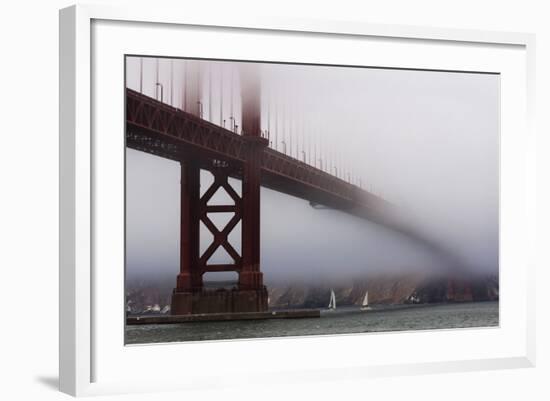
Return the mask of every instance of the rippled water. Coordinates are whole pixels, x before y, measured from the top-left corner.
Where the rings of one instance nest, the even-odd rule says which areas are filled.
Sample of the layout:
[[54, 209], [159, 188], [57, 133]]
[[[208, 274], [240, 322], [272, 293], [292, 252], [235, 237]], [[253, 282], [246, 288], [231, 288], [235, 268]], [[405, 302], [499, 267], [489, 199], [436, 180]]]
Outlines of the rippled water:
[[259, 320], [216, 322], [196, 322], [177, 324], [126, 326], [126, 344], [133, 344], [231, 339], [332, 334], [391, 331], [498, 326], [499, 320], [499, 302], [479, 302], [472, 303], [428, 305], [377, 308], [364, 312], [359, 311], [358, 308], [340, 308], [335, 311], [323, 311], [320, 318]]

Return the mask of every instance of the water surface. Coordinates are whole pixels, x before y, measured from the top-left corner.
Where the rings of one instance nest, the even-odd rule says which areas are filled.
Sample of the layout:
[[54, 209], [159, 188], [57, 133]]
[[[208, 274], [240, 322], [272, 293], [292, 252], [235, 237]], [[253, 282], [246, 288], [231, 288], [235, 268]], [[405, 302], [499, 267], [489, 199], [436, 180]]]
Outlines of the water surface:
[[363, 313], [356, 308], [340, 308], [334, 311], [323, 311], [320, 318], [258, 320], [211, 322], [194, 322], [178, 324], [146, 325], [126, 326], [126, 344], [136, 344], [250, 338], [263, 338], [287, 336], [317, 335], [374, 332], [416, 330], [499, 326], [499, 302], [475, 302], [464, 303], [374, 308]]

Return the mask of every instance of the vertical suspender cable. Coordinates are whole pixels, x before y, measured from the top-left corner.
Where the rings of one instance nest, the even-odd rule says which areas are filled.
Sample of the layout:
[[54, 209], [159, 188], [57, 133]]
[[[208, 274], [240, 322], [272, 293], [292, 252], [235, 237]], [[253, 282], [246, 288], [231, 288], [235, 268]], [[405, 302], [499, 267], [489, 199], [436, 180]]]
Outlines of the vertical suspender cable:
[[140, 93], [143, 93], [143, 59], [141, 56], [140, 61], [140, 83], [139, 87], [140, 89]]
[[230, 70], [230, 117], [232, 120], [232, 130], [234, 131], [235, 126], [234, 111], [233, 103], [234, 99], [234, 72], [232, 67]]
[[170, 105], [173, 106], [173, 86], [174, 82], [173, 75], [173, 59], [171, 59], [170, 62]]
[[156, 58], [156, 74], [155, 91], [155, 97], [158, 101], [158, 92], [159, 74], [159, 60], [160, 59]]
[[212, 65], [213, 64], [209, 63], [209, 95], [208, 99], [209, 105], [209, 113], [208, 118], [210, 122], [213, 122], [212, 113]]
[[220, 64], [220, 121], [219, 125], [222, 126], [224, 126], [223, 121], [223, 64]]
[[278, 97], [275, 101], [275, 122], [274, 120], [275, 128], [275, 150], [279, 149], [278, 148]]
[[186, 112], [186, 104], [187, 96], [186, 92], [187, 80], [187, 70], [186, 65], [187, 61], [183, 59], [183, 74], [182, 72], [183, 77], [183, 81], [182, 86], [183, 90], [182, 97], [182, 110]]

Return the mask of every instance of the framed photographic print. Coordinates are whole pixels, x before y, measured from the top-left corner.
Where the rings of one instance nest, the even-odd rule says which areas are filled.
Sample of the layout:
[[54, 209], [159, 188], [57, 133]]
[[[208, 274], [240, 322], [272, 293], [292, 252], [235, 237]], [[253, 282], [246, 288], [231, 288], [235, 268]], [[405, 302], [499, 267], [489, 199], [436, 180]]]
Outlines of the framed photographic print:
[[[532, 283], [530, 250], [533, 231], [533, 135], [529, 129], [533, 76], [532, 63], [534, 39], [531, 35], [315, 21], [301, 21], [158, 12], [137, 8], [131, 11], [92, 6], [77, 6], [60, 11], [61, 141], [60, 381], [62, 391], [77, 395], [192, 388], [233, 383], [244, 374], [259, 385], [275, 379], [373, 376], [387, 374], [531, 366], [534, 356]], [[139, 369], [144, 364], [160, 367], [153, 372]], [[216, 365], [206, 354], [230, 362]], [[258, 354], [271, 363], [258, 363]]]

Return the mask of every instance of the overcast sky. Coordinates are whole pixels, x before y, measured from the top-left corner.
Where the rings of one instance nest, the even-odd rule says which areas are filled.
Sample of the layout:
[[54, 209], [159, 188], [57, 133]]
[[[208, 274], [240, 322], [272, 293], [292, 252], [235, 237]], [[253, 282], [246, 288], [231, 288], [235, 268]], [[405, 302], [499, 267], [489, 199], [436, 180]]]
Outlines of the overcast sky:
[[[262, 127], [270, 132], [271, 146], [324, 169], [373, 191], [414, 216], [418, 228], [457, 253], [467, 266], [475, 270], [496, 272], [498, 268], [498, 214], [499, 76], [484, 74], [271, 64], [256, 64], [262, 75]], [[261, 211], [261, 261], [267, 284], [273, 280], [320, 277], [331, 280], [335, 273], [347, 275], [361, 272], [430, 269], [440, 269], [441, 262], [420, 245], [371, 223], [337, 211], [312, 209], [308, 202], [262, 188]], [[180, 171], [178, 163], [127, 149], [127, 270], [130, 276], [143, 272], [177, 275], [179, 267], [179, 189]], [[203, 117], [217, 124], [230, 125], [231, 115], [240, 126], [239, 62], [196, 62], [201, 68], [203, 80]], [[161, 59], [158, 63], [158, 80], [163, 86], [162, 100], [181, 108], [185, 69], [191, 61]], [[155, 91], [157, 64], [156, 59], [144, 59], [140, 86], [140, 59], [129, 58], [127, 64], [127, 87], [161, 98]], [[210, 179], [209, 173], [203, 171], [201, 191], [205, 190]], [[207, 230], [202, 230], [201, 249], [207, 248]], [[239, 229], [230, 239], [240, 249]], [[210, 262], [224, 262], [226, 257], [218, 252]], [[233, 180], [233, 185], [238, 189], [241, 183]]]

